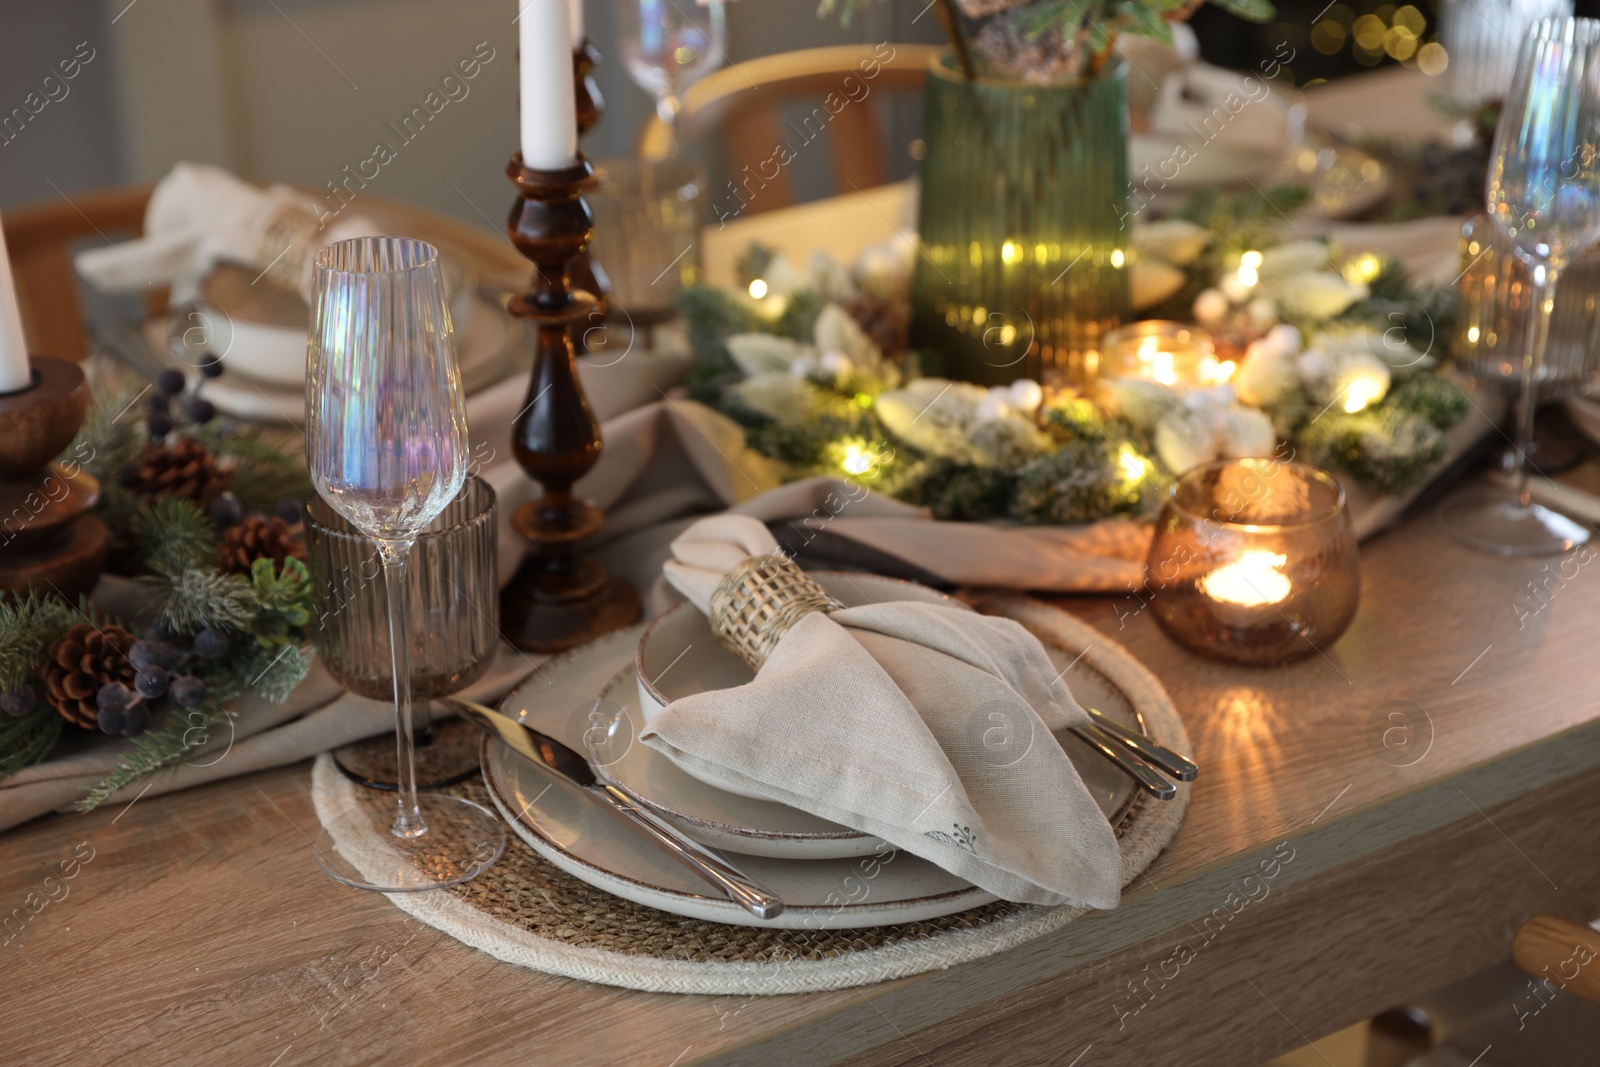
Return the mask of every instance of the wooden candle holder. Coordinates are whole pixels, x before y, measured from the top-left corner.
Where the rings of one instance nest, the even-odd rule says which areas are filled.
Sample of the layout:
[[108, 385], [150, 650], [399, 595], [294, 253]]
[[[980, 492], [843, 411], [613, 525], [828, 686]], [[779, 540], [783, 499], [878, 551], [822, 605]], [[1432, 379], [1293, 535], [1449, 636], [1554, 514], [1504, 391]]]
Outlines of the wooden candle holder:
[[76, 364], [50, 357], [31, 356], [32, 383], [27, 389], [0, 395], [0, 590], [21, 598], [32, 591], [42, 594], [57, 593], [74, 602], [93, 588], [106, 560], [107, 530], [90, 511], [100, 498], [100, 483], [78, 465], [90, 457], [57, 458], [71, 442], [87, 415], [91, 394], [82, 370]]
[[[580, 354], [587, 351], [586, 336], [589, 330], [604, 323], [610, 309], [611, 284], [605, 271], [586, 248], [574, 258], [569, 271], [573, 288], [593, 294], [598, 300], [588, 319], [574, 327], [572, 331], [574, 345]], [[604, 100], [592, 72], [601, 59], [598, 49], [586, 38], [581, 46], [573, 51], [576, 115], [576, 124], [580, 136], [592, 129], [604, 115]], [[596, 185], [592, 177], [587, 187]]]
[[521, 467], [542, 486], [542, 497], [516, 510], [512, 525], [537, 547], [501, 594], [502, 632], [519, 648], [540, 652], [557, 652], [634, 623], [643, 612], [638, 594], [595, 561], [580, 557], [576, 543], [594, 534], [603, 523], [599, 508], [573, 495], [573, 485], [597, 462], [602, 444], [599, 426], [579, 383], [571, 331], [596, 311], [596, 297], [571, 285], [570, 266], [593, 238], [593, 217], [581, 194], [594, 175], [593, 168], [581, 154], [573, 166], [552, 172], [523, 167], [519, 152], [506, 169], [521, 194], [507, 224], [512, 242], [537, 268], [533, 286], [510, 300], [509, 312], [536, 323], [538, 340], [526, 404], [513, 425], [512, 450]]

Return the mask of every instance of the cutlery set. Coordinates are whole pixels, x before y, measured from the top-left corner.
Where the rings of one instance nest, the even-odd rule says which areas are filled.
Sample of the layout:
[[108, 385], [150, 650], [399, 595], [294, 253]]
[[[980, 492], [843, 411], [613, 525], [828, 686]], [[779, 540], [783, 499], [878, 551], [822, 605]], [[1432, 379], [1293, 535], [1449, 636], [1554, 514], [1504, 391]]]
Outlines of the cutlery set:
[[[633, 791], [606, 773], [605, 766], [584, 756], [565, 744], [507, 714], [458, 697], [448, 697], [442, 702], [485, 734], [504, 743], [516, 756], [561, 778], [587, 794], [726, 897], [759, 919], [772, 919], [784, 913], [784, 904], [778, 895], [652, 811]], [[1072, 732], [1128, 775], [1141, 790], [1164, 801], [1176, 796], [1175, 781], [1192, 782], [1198, 775], [1198, 764], [1097, 710], [1089, 708], [1091, 721]]]

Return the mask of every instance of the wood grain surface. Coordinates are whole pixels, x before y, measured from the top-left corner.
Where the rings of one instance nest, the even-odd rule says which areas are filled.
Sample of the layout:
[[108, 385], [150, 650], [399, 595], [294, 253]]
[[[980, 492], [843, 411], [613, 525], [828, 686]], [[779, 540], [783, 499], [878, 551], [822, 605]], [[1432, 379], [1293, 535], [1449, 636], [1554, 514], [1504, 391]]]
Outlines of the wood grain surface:
[[[305, 763], [85, 816], [50, 816], [0, 838], [0, 916], [13, 916], [3, 935], [9, 1021], [0, 1064], [349, 1063], [725, 1064], [815, 1064], [863, 1056], [862, 1063], [935, 1062], [1065, 1063], [1092, 1042], [1093, 1064], [1166, 1062], [1175, 1048], [1213, 1049], [1191, 1063], [1251, 1063], [1214, 1051], [1218, 1042], [1260, 1059], [1509, 955], [1512, 932], [1534, 913], [1600, 914], [1600, 877], [1590, 845], [1600, 824], [1600, 724], [1591, 722], [1600, 688], [1600, 580], [1584, 554], [1561, 561], [1506, 561], [1467, 553], [1422, 518], [1363, 547], [1363, 605], [1351, 630], [1337, 645], [1286, 669], [1247, 670], [1206, 663], [1168, 643], [1133, 597], [1064, 599], [1061, 603], [1131, 649], [1163, 679], [1184, 714], [1204, 770], [1183, 829], [1119, 908], [987, 961], [865, 990], [782, 997], [679, 997], [619, 991], [515, 969], [420, 926], [380, 898], [336, 886], [314, 866], [309, 843], [316, 831]], [[1218, 929], [1193, 961], [1173, 962], [1178, 944]], [[996, 1058], [993, 1041], [1020, 1042], [1033, 1051]]]

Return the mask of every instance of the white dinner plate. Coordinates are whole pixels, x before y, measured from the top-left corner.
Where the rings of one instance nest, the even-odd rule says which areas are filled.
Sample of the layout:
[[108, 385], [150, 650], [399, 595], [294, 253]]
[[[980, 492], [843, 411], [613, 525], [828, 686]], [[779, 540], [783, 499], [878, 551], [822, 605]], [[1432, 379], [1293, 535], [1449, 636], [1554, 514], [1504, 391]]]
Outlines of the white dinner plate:
[[[476, 294], [469, 299], [465, 321], [457, 324], [456, 346], [463, 388], [469, 395], [502, 380], [515, 366], [512, 350], [515, 331], [520, 329], [502, 308]], [[218, 410], [250, 421], [301, 424], [304, 420], [304, 389], [251, 378], [228, 367], [224, 356], [225, 373], [217, 379], [205, 381], [202, 393]], [[153, 324], [160, 334], [151, 338], [157, 351], [166, 351], [164, 322]]]

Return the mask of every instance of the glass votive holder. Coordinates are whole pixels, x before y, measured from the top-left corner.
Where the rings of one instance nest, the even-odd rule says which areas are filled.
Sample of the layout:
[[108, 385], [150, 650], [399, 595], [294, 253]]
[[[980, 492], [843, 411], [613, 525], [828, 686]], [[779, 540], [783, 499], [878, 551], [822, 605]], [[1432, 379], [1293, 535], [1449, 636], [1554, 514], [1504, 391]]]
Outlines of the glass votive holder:
[[[428, 702], [464, 689], [487, 673], [499, 645], [496, 493], [487, 482], [475, 475], [468, 478], [460, 493], [415, 541], [407, 565], [410, 598], [412, 691], [414, 706], [418, 787], [437, 787], [469, 777], [478, 767], [477, 729], [453, 716], [433, 724]], [[314, 637], [319, 657], [333, 678], [350, 691], [375, 700], [392, 701], [394, 692], [386, 589], [376, 546], [318, 497], [307, 503], [305, 527], [307, 563], [313, 585]], [[395, 788], [397, 755], [393, 737], [379, 737], [335, 750], [334, 760], [349, 777], [373, 788]]]
[[1184, 387], [1207, 386], [1226, 380], [1234, 368], [1218, 363], [1211, 336], [1199, 327], [1171, 320], [1144, 320], [1109, 330], [1102, 342], [1099, 375], [1104, 379], [1148, 381], [1163, 385]]
[[1191, 650], [1210, 658], [1250, 665], [1285, 664], [1322, 650], [1345, 631], [1357, 610], [1360, 582], [1357, 544], [1343, 488], [1329, 474], [1301, 462], [1271, 459], [1224, 460], [1194, 468], [1173, 481], [1157, 524], [1147, 566], [1150, 601], [1159, 625], [1170, 637]]

